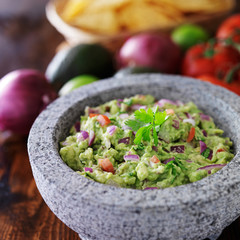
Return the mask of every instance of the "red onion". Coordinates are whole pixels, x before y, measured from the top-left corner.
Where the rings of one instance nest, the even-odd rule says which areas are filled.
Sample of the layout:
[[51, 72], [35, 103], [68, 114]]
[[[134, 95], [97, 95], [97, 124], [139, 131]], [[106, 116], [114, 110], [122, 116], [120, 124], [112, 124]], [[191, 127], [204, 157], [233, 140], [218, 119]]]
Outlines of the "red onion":
[[158, 150], [157, 146], [152, 146], [152, 150], [156, 151], [157, 153], [158, 151]]
[[186, 112], [183, 113], [188, 117], [186, 118], [191, 119], [192, 117], [190, 113]]
[[58, 96], [52, 89], [50, 85], [44, 75], [36, 70], [26, 69], [21, 70], [17, 70], [9, 73], [1, 79], [0, 84], [0, 130], [9, 130], [15, 133], [27, 135], [35, 119], [44, 108], [52, 101]]
[[87, 131], [80, 131], [80, 133], [77, 133], [76, 137], [77, 135], [77, 140], [80, 142], [85, 140], [90, 137], [89, 136], [89, 135]]
[[192, 161], [187, 159], [186, 162], [191, 163], [192, 163]]
[[126, 138], [119, 139], [118, 143], [121, 144], [119, 143], [129, 144], [130, 142], [130, 137], [124, 137]]
[[210, 160], [211, 160], [213, 155], [213, 151], [211, 149], [209, 155], [207, 158]]
[[87, 172], [88, 171], [92, 173], [93, 171], [93, 169], [88, 167], [84, 167], [84, 171]]
[[121, 119], [125, 119], [129, 117], [129, 114], [125, 113], [120, 114], [119, 116]]
[[205, 120], [210, 121], [211, 120], [210, 116], [206, 115], [202, 113], [200, 113], [200, 116], [201, 120]]
[[203, 135], [206, 137], [207, 137], [207, 133], [206, 130], [202, 130]]
[[157, 70], [161, 72], [172, 73], [176, 72], [180, 62], [181, 54], [180, 48], [174, 43], [169, 36], [159, 34], [143, 33], [144, 34], [139, 34], [129, 38], [122, 46], [117, 57], [118, 65], [121, 68], [129, 66], [133, 67], [134, 66], [140, 66], [149, 67]]
[[202, 141], [199, 142], [200, 146], [200, 154], [202, 154], [207, 148], [206, 144]]
[[173, 105], [177, 105], [174, 101], [167, 99], [162, 99], [156, 102], [156, 103], [159, 107], [163, 107], [166, 103]]
[[189, 119], [184, 119], [183, 122], [185, 123], [189, 123], [193, 125], [194, 127], [195, 125], [196, 124], [194, 119], [188, 118]]
[[141, 158], [137, 155], [126, 155], [123, 157], [125, 161], [129, 161], [127, 160], [134, 161], [139, 161], [140, 159]]
[[118, 126], [112, 125], [107, 127], [107, 132], [110, 133], [108, 134], [112, 136], [116, 131], [117, 127]]
[[157, 187], [147, 187], [143, 189], [145, 190], [149, 190], [156, 189], [160, 189]]
[[175, 129], [179, 129], [179, 121], [175, 120], [173, 120], [173, 124], [172, 125]]
[[202, 167], [201, 167], [196, 170], [205, 170], [209, 171], [215, 168], [220, 169], [224, 167], [225, 166], [227, 165], [225, 164], [212, 164], [214, 165], [209, 165]]
[[95, 138], [95, 134], [93, 130], [90, 130], [89, 135], [88, 145], [91, 146], [93, 143]]
[[131, 106], [131, 110], [136, 110], [143, 109], [147, 109], [147, 106], [138, 104], [135, 104]]
[[88, 115], [91, 113], [95, 114], [99, 114], [100, 113], [99, 109], [89, 108], [88, 109]]
[[167, 159], [163, 161], [163, 164], [166, 164], [171, 161], [174, 161], [176, 159], [173, 157], [168, 159]]
[[80, 122], [79, 121], [75, 123], [74, 127], [77, 133], [78, 132], [80, 131]]
[[171, 146], [170, 149], [171, 152], [184, 153], [185, 149], [185, 146], [183, 145], [177, 145], [175, 146]]

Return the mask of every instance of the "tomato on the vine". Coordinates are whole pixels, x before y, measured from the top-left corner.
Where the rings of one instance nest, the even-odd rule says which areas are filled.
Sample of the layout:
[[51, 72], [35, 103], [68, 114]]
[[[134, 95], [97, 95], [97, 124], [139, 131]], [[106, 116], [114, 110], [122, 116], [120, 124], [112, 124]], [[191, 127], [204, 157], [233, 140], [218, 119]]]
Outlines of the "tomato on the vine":
[[231, 38], [234, 42], [239, 43], [240, 43], [240, 14], [236, 14], [228, 18], [224, 21], [222, 23], [218, 29], [217, 32], [216, 37], [220, 39], [227, 39]]
[[214, 42], [210, 43], [196, 45], [189, 49], [186, 53], [183, 60], [182, 69], [182, 74], [187, 76], [196, 77], [200, 75], [206, 75], [204, 74], [210, 75], [216, 78], [227, 82], [231, 82], [236, 80], [240, 82], [240, 54], [235, 48], [218, 43]]

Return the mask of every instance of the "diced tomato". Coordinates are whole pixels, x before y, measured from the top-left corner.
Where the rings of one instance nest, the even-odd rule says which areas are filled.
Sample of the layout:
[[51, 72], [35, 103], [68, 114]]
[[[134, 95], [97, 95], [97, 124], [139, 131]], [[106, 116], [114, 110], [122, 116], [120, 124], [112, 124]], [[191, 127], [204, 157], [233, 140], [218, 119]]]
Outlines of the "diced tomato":
[[155, 154], [150, 160], [151, 162], [155, 163], [159, 163], [160, 161], [156, 156]]
[[166, 114], [169, 115], [173, 115], [175, 113], [173, 109], [166, 109]]
[[217, 152], [217, 153], [220, 152], [224, 152], [226, 150], [222, 149], [218, 149]]
[[187, 142], [191, 142], [195, 135], [195, 129], [193, 126], [190, 130], [187, 140]]
[[94, 116], [99, 116], [101, 114], [90, 113], [89, 116], [91, 118], [96, 117]]
[[99, 164], [103, 171], [110, 172], [114, 173], [114, 169], [113, 165], [109, 159], [107, 158], [103, 159], [99, 159], [98, 161], [98, 165]]
[[106, 116], [104, 115], [98, 115], [97, 120], [100, 124], [101, 126], [105, 126], [111, 123], [110, 119]]

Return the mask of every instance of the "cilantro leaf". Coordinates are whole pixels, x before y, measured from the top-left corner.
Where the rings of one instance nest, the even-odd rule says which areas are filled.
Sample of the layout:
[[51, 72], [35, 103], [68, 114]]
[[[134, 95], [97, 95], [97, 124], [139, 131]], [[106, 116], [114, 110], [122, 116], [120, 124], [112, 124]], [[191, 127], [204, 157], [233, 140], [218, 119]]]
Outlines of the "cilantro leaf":
[[145, 125], [145, 123], [137, 120], [129, 119], [123, 123], [128, 126], [134, 131], [139, 131], [137, 130]]
[[137, 131], [134, 141], [135, 144], [140, 144], [141, 142], [141, 140], [145, 131], [146, 131], [146, 127], [142, 127]]
[[145, 141], [150, 141], [150, 130], [152, 129], [152, 125], [147, 126], [145, 127], [145, 131], [143, 132], [142, 139]]
[[205, 157], [206, 158], [208, 158], [209, 155], [211, 150], [208, 148], [204, 150], [201, 155]]
[[162, 125], [166, 120], [167, 115], [166, 111], [162, 112], [156, 112], [155, 115], [155, 124], [158, 125]]
[[158, 144], [158, 138], [157, 134], [156, 129], [157, 128], [153, 127], [153, 131], [154, 145], [157, 146]]
[[137, 119], [145, 123], [152, 123], [153, 121], [153, 112], [148, 111], [147, 113], [145, 109], [140, 109], [136, 111], [135, 111], [134, 115], [136, 119]]

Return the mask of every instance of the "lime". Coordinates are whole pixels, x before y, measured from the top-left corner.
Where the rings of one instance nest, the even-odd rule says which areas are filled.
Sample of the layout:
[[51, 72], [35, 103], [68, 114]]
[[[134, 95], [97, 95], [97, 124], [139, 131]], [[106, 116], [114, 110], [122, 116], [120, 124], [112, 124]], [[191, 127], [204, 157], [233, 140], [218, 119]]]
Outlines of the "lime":
[[171, 35], [172, 40], [178, 45], [185, 51], [186, 50], [192, 46], [197, 44], [201, 42], [204, 42], [208, 40], [209, 36], [208, 32], [203, 28], [200, 26], [193, 24], [184, 24], [174, 29]]
[[66, 82], [59, 91], [59, 95], [62, 96], [67, 94], [75, 89], [76, 89], [84, 85], [92, 83], [98, 80], [99, 79], [94, 76], [90, 75], [81, 75], [76, 77]]

